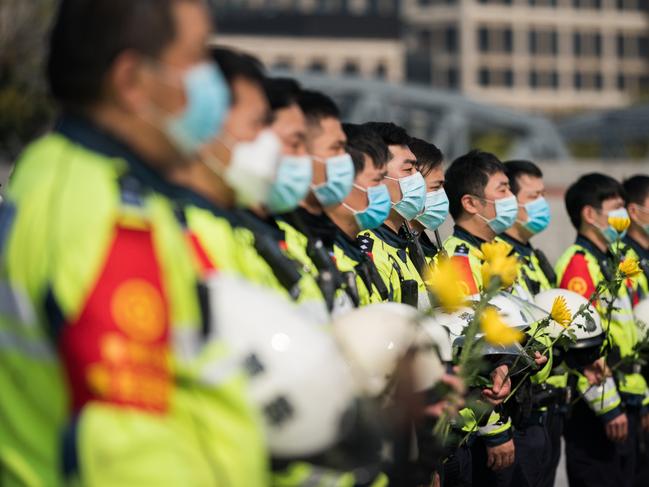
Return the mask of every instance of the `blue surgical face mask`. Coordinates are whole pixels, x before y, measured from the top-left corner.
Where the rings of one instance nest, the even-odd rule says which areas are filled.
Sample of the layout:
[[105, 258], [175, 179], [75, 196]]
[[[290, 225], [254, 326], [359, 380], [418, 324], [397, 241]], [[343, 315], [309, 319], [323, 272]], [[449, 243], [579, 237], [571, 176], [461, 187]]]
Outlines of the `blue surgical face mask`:
[[219, 132], [229, 107], [229, 89], [218, 67], [213, 63], [204, 62], [194, 66], [183, 74], [182, 80], [185, 92], [186, 102], [185, 109], [177, 115], [169, 117], [163, 125], [163, 129], [170, 140], [179, 151], [187, 155], [194, 155], [200, 147], [215, 137]]
[[[608, 224], [603, 228], [597, 227], [600, 231], [603, 236], [609, 244], [615, 243], [619, 239], [623, 239], [627, 232], [626, 230], [619, 234], [612, 226]], [[624, 208], [620, 208], [618, 209], [609, 211], [607, 215], [607, 219], [612, 217], [629, 218], [628, 211]]]
[[392, 204], [392, 208], [404, 218], [407, 220], [411, 220], [421, 213], [424, 208], [426, 193], [426, 184], [422, 175], [418, 171], [408, 177], [396, 178], [386, 176], [385, 178], [391, 180], [399, 182], [402, 195], [402, 199], [398, 202]]
[[294, 209], [298, 206], [299, 202], [304, 199], [308, 192], [312, 179], [312, 171], [311, 158], [308, 156], [292, 156], [284, 155], [279, 165], [275, 180], [271, 188], [266, 207], [271, 213], [278, 214], [285, 213]]
[[494, 201], [481, 198], [483, 200], [494, 204], [496, 213], [496, 216], [490, 220], [482, 215], [478, 214], [479, 217], [486, 221], [489, 227], [497, 234], [502, 233], [511, 227], [515, 223], [518, 212], [518, 205], [515, 195], [502, 198]]
[[423, 213], [417, 216], [416, 219], [429, 230], [435, 230], [444, 222], [448, 215], [449, 209], [449, 202], [444, 189], [442, 188], [435, 191], [429, 192], [426, 194], [425, 205]]
[[521, 223], [530, 233], [537, 234], [546, 229], [551, 220], [550, 208], [545, 198], [542, 196], [534, 200], [523, 205], [527, 213], [528, 217], [527, 221]]
[[366, 188], [354, 184], [354, 187], [366, 193], [368, 197], [368, 205], [366, 209], [361, 211], [352, 208], [344, 202], [342, 204], [344, 207], [353, 213], [360, 230], [371, 230], [379, 227], [389, 215], [391, 207], [390, 195], [387, 187], [383, 184]]
[[312, 187], [313, 192], [316, 198], [323, 207], [327, 207], [341, 203], [348, 195], [352, 187], [355, 174], [352, 160], [350, 155], [346, 153], [341, 155], [332, 157], [325, 160], [313, 157], [314, 162], [326, 164], [326, 182]]

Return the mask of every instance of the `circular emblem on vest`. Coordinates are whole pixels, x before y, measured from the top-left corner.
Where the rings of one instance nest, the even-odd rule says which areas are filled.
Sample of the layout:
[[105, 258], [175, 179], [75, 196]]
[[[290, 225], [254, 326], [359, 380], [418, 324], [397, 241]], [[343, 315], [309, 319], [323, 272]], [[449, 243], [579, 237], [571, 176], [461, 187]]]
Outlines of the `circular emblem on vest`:
[[159, 290], [146, 280], [138, 279], [132, 279], [121, 284], [114, 293], [111, 302], [111, 312], [115, 322], [127, 335], [136, 340], [147, 342], [153, 341], [161, 337], [165, 329], [165, 311], [163, 299]]
[[569, 282], [567, 286], [568, 290], [575, 292], [581, 295], [585, 294], [587, 290], [587, 284], [584, 278], [580, 277], [572, 277]]

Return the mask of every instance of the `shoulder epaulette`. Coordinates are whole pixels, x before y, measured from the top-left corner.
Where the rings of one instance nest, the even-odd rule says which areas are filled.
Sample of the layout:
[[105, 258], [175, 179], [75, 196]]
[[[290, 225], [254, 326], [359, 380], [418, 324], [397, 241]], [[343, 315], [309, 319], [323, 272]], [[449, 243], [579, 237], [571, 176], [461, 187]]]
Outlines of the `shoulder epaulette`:
[[367, 253], [371, 253], [373, 248], [374, 240], [367, 234], [362, 234], [357, 236], [357, 245], [363, 252]]
[[454, 255], [468, 255], [470, 252], [468, 245], [464, 243], [461, 243], [456, 246], [454, 251]]

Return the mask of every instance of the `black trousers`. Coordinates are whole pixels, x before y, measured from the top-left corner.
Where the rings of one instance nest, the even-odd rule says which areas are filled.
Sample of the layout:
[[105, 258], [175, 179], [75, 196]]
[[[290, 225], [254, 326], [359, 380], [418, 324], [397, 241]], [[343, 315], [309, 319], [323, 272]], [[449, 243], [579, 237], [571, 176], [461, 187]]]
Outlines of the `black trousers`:
[[649, 433], [641, 431], [638, 437], [638, 444], [635, 477], [634, 487], [649, 487]]
[[563, 412], [554, 409], [549, 411], [546, 426], [548, 436], [549, 448], [549, 454], [544, 469], [544, 473], [540, 485], [542, 487], [554, 487], [557, 469], [561, 458], [561, 438], [563, 433], [564, 421], [565, 416]]
[[569, 417], [566, 418], [564, 432], [566, 444], [566, 461], [568, 478], [570, 487], [632, 487], [634, 477], [638, 421], [637, 413], [627, 412], [629, 423], [629, 433], [626, 441], [622, 443], [612, 443], [606, 436], [603, 422], [591, 411], [583, 401], [579, 401], [574, 407]]
[[542, 487], [545, 476], [547, 463], [548, 464], [551, 451], [548, 433], [545, 424], [541, 424], [537, 423], [514, 430], [515, 456], [514, 470], [512, 477], [511, 487]]
[[444, 463], [441, 475], [442, 487], [472, 487], [473, 483], [472, 478], [472, 461], [471, 450], [469, 446], [465, 444], [458, 448], [450, 458]]

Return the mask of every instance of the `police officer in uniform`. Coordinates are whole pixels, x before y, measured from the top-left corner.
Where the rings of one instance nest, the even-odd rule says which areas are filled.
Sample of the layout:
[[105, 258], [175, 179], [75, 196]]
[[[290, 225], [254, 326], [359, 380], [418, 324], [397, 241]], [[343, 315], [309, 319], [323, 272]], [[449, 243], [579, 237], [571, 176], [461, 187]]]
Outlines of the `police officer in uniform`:
[[[477, 294], [482, 287], [481, 260], [471, 250], [479, 250], [481, 244], [490, 241], [513, 224], [517, 211], [516, 199], [511, 192], [503, 164], [493, 154], [477, 151], [473, 151], [453, 161], [445, 173], [445, 189], [448, 196], [450, 212], [455, 221], [454, 234], [443, 243], [446, 251], [460, 273], [468, 294]], [[478, 437], [471, 447], [474, 485], [509, 485], [512, 477], [515, 452], [510, 419], [494, 412], [486, 425], [479, 425]], [[499, 404], [509, 393], [511, 381], [502, 382], [509, 372], [509, 362], [504, 358], [496, 364], [491, 374], [494, 381], [494, 388], [483, 390], [483, 395], [494, 405]]]
[[[12, 345], [1, 353], [0, 438], [0, 484], [5, 485], [60, 485], [65, 483], [96, 485], [263, 485], [269, 478], [260, 421], [249, 399], [242, 369], [222, 366], [229, 355], [226, 344], [213, 343], [221, 349], [221, 358], [205, 357], [201, 329], [206, 313], [196, 289], [201, 276], [174, 210], [178, 189], [164, 178], [170, 170], [193, 159], [201, 146], [217, 135], [228, 105], [228, 87], [204, 48], [210, 35], [210, 15], [199, 1], [99, 0], [91, 2], [64, 0], [60, 4], [50, 40], [48, 79], [52, 94], [64, 110], [55, 130], [34, 142], [23, 154], [12, 177], [2, 210], [4, 223], [1, 276], [5, 299], [1, 304], [0, 335]], [[211, 368], [222, 370], [221, 381], [209, 384], [203, 375]]]
[[[548, 383], [553, 366], [552, 351], [548, 351], [548, 362], [538, 371], [530, 377], [530, 382], [521, 386], [512, 400], [514, 421], [514, 440], [517, 453], [516, 470], [513, 481], [515, 485], [553, 485], [556, 468], [560, 457], [560, 441], [562, 422], [560, 415], [554, 422], [555, 396], [565, 389], [556, 390]], [[517, 197], [518, 213], [515, 224], [497, 237], [512, 246], [512, 254], [516, 256], [521, 265], [518, 277], [514, 285], [513, 293], [533, 303], [535, 295], [551, 288], [556, 279], [553, 269], [541, 251], [532, 247], [530, 239], [544, 230], [550, 222], [550, 208], [544, 197], [545, 190], [542, 171], [531, 161], [515, 160], [504, 163], [512, 192]], [[552, 341], [546, 336], [537, 336], [537, 340], [549, 345]], [[552, 430], [553, 438], [548, 434]], [[563, 376], [554, 380], [560, 381]]]
[[[640, 416], [645, 414], [644, 407], [647, 384], [634, 363], [620, 364], [623, 357], [633, 357], [633, 348], [638, 338], [629, 291], [626, 285], [621, 285], [617, 296], [602, 295], [598, 302], [598, 310], [602, 316], [603, 326], [609, 335], [606, 352], [608, 365], [618, 372], [598, 388], [591, 388], [584, 377], [580, 377], [577, 386], [581, 397], [566, 420], [565, 433], [568, 476], [571, 486], [606, 485], [632, 485], [636, 453], [636, 441]], [[565, 196], [566, 207], [572, 223], [578, 233], [575, 244], [566, 250], [556, 265], [559, 287], [573, 291], [589, 299], [602, 279], [611, 280], [615, 274], [609, 249], [622, 237], [608, 223], [608, 217], [627, 217], [623, 197], [623, 188], [616, 180], [603, 174], [592, 173], [583, 176], [570, 186]], [[607, 319], [607, 305], [612, 302], [613, 308], [609, 323]]]

